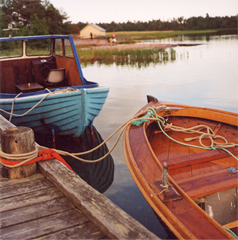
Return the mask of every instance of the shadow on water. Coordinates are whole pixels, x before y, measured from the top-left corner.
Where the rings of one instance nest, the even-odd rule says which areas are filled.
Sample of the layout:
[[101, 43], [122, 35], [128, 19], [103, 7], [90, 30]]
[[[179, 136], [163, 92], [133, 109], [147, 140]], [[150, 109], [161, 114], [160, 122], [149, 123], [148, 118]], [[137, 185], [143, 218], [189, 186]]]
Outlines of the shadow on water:
[[[86, 163], [69, 156], [62, 156], [65, 160], [79, 176], [95, 189], [101, 193], [104, 193], [111, 185], [113, 181], [114, 177], [114, 163], [110, 154], [104, 159], [95, 163]], [[76, 138], [61, 136], [59, 135], [55, 137], [56, 148], [71, 153], [85, 152], [86, 151], [94, 148], [104, 141], [101, 136], [94, 126], [93, 131], [93, 138], [91, 135], [91, 131], [88, 126], [85, 131], [80, 137]], [[94, 160], [104, 156], [108, 151], [106, 144], [91, 153], [79, 156], [80, 158], [88, 160]], [[41, 145], [46, 147], [53, 148], [52, 135], [37, 134], [35, 137], [37, 143]]]

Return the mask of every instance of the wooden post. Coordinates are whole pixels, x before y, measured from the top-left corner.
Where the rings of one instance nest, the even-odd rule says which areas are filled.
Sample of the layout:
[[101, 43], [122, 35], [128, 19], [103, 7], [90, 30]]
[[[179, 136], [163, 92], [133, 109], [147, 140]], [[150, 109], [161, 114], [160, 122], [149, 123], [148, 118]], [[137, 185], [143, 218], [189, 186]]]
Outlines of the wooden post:
[[[10, 129], [6, 130], [1, 133], [1, 144], [2, 150], [4, 153], [11, 154], [20, 154], [27, 153], [31, 152], [35, 150], [35, 142], [34, 133], [32, 129], [27, 127], [15, 127]], [[3, 167], [8, 174], [7, 174], [10, 179], [18, 179], [27, 177], [33, 175], [36, 171], [37, 167], [36, 163], [31, 163], [33, 164], [30, 164], [13, 168], [9, 168]], [[8, 158], [6, 159], [10, 160], [12, 159]]]

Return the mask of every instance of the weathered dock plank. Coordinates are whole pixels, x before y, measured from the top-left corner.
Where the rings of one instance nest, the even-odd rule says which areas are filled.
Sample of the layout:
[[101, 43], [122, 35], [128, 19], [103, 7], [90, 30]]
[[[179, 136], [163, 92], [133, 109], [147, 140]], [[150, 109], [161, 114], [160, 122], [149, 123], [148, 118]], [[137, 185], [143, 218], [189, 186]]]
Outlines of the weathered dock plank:
[[64, 196], [62, 192], [61, 192], [57, 189], [54, 187], [53, 187], [39, 191], [29, 192], [25, 194], [19, 195], [9, 198], [7, 198], [0, 200], [0, 211], [2, 212], [27, 206], [30, 205], [42, 202], [51, 200], [57, 198], [63, 197]]
[[36, 240], [46, 240], [65, 239], [100, 239], [107, 238], [99, 229], [94, 223], [90, 222], [86, 222], [85, 224], [76, 226], [71, 228], [69, 228], [59, 231], [55, 233], [49, 234], [39, 238], [34, 239]]
[[11, 179], [11, 180], [10, 182], [8, 178], [0, 178], [0, 190], [1, 192], [1, 188], [6, 187], [13, 185], [17, 183], [21, 183], [33, 181], [39, 179], [44, 179], [44, 177], [41, 173], [37, 173], [27, 178], [15, 179]]
[[51, 215], [60, 212], [62, 212], [73, 209], [73, 207], [65, 196], [60, 198], [55, 198], [55, 199], [28, 206], [12, 210], [9, 210], [1, 213], [0, 226], [2, 228], [7, 227], [18, 224], [23, 222], [27, 222], [35, 219]]
[[1, 234], [3, 239], [30, 239], [38, 237], [43, 236], [50, 233], [76, 226], [79, 226], [89, 221], [89, 219], [83, 214], [78, 212], [73, 209], [74, 210], [70, 210], [63, 212], [54, 214], [49, 216], [36, 219], [29, 222], [24, 222], [19, 224], [4, 228], [1, 230]]
[[13, 185], [5, 187], [2, 187], [1, 190], [0, 200], [2, 199], [20, 195], [23, 195], [21, 194], [37, 191], [39, 191], [43, 189], [52, 188], [53, 186], [53, 184], [49, 181], [47, 179], [43, 178], [44, 179], [38, 179], [38, 180], [21, 183], [17, 183]]

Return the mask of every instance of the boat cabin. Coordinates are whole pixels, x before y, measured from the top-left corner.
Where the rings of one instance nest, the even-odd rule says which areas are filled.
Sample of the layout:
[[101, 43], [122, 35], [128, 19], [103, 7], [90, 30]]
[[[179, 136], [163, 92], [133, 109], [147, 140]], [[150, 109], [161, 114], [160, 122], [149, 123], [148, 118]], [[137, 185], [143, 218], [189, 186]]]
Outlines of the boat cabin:
[[95, 84], [84, 79], [77, 54], [72, 37], [63, 35], [50, 35], [46, 36], [34, 36], [7, 38], [0, 38], [0, 45], [1, 49], [0, 54], [1, 84], [1, 93], [6, 93], [16, 94], [20, 92], [26, 93], [27, 92], [32, 92], [42, 90], [46, 88], [52, 88]]

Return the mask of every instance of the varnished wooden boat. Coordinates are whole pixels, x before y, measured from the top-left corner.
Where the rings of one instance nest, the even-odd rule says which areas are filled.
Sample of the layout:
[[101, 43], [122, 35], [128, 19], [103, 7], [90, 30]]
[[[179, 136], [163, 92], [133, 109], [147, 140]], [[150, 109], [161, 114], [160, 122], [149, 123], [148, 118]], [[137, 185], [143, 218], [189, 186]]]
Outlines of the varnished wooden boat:
[[[128, 167], [135, 181], [143, 195], [156, 213], [179, 239], [236, 239], [231, 230], [237, 232], [237, 189], [238, 185], [237, 176], [237, 146], [232, 146], [226, 150], [220, 149], [220, 147], [214, 147], [210, 150], [182, 145], [187, 144], [201, 146], [198, 139], [187, 142], [183, 139], [197, 136], [197, 134], [189, 134], [172, 130], [165, 130], [164, 127], [160, 128], [158, 122], [153, 120], [149, 120], [138, 126], [129, 125], [124, 133], [123, 142], [124, 153]], [[238, 143], [238, 114], [211, 109], [188, 106], [164, 102], [159, 102], [155, 98], [137, 113], [139, 117], [146, 115], [143, 111], [151, 107], [155, 109], [156, 114], [161, 116], [167, 123], [186, 128], [202, 125], [208, 126], [213, 130], [215, 134], [225, 137], [229, 143]], [[206, 138], [202, 138], [201, 143], [209, 147], [211, 140]], [[167, 164], [168, 174], [168, 178], [166, 181], [166, 166], [165, 161]], [[215, 139], [216, 142], [223, 142], [223, 139]], [[176, 142], [172, 139], [179, 141], [181, 143]]]

